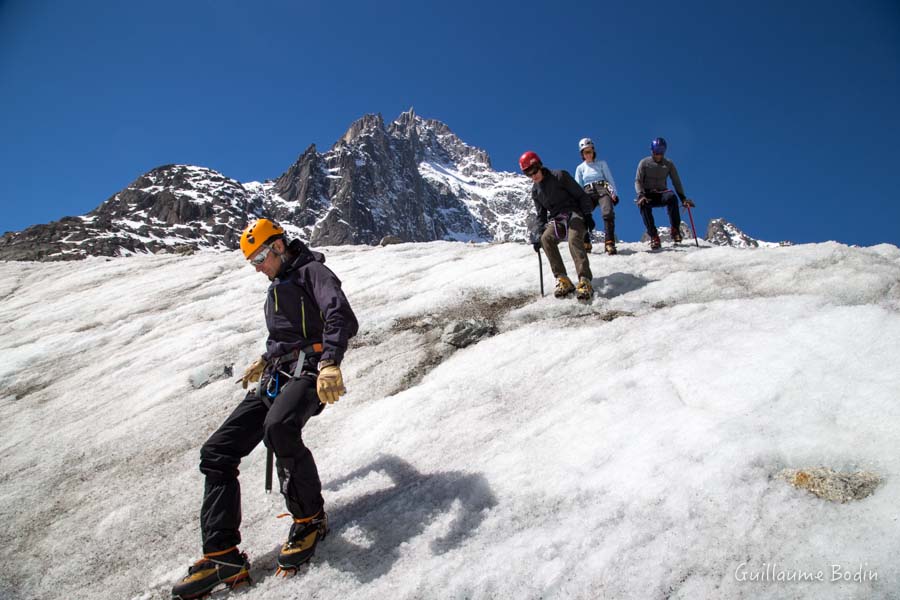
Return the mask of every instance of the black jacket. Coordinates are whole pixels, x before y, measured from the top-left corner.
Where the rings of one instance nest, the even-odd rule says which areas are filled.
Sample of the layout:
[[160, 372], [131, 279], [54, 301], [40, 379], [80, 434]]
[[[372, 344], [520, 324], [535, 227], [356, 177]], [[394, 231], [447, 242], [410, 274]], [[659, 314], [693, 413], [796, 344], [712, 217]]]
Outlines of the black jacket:
[[578, 213], [585, 217], [591, 215], [593, 207], [591, 198], [575, 181], [567, 171], [542, 168], [544, 175], [540, 183], [533, 184], [532, 195], [536, 213], [535, 228], [532, 232], [534, 239], [539, 239], [549, 220], [564, 212]]
[[265, 310], [266, 323], [269, 332], [264, 359], [271, 360], [316, 343], [324, 344], [321, 354], [316, 353], [307, 357], [306, 366], [314, 370], [319, 360], [334, 360], [339, 365], [347, 348], [348, 342], [358, 331], [358, 322], [341, 288], [341, 281], [324, 263], [325, 259], [322, 254], [311, 250], [298, 240], [293, 240], [288, 247], [288, 251], [295, 256], [285, 264], [268, 288]]

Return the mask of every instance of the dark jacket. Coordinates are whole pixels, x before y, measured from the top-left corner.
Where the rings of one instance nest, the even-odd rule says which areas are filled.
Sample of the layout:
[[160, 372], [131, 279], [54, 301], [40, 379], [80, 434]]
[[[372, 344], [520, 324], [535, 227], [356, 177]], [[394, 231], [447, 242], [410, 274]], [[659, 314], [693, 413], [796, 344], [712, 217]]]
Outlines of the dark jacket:
[[551, 170], [542, 167], [544, 175], [540, 183], [533, 184], [532, 195], [536, 213], [535, 228], [532, 232], [534, 239], [539, 239], [549, 220], [564, 212], [578, 213], [583, 217], [591, 215], [593, 207], [592, 200], [566, 170]]
[[282, 268], [268, 288], [265, 309], [266, 323], [269, 333], [266, 343], [266, 353], [262, 356], [268, 361], [318, 343], [324, 344], [321, 354], [316, 353], [309, 356], [304, 363], [314, 371], [319, 360], [334, 360], [339, 365], [347, 348], [348, 340], [358, 332], [358, 322], [341, 288], [341, 281], [324, 263], [325, 259], [322, 254], [311, 250], [298, 240], [293, 240], [287, 250], [294, 256]]
[[636, 172], [635, 187], [638, 197], [642, 196], [649, 192], [659, 192], [667, 189], [667, 181], [670, 177], [677, 193], [682, 202], [686, 197], [680, 178], [674, 163], [664, 156], [658, 164], [652, 157], [646, 157], [640, 161]]

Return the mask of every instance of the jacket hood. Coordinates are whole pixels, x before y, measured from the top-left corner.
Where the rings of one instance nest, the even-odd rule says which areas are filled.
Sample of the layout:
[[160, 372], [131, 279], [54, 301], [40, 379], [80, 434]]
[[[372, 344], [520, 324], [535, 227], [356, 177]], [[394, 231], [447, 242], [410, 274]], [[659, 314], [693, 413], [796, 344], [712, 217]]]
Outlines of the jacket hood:
[[285, 263], [279, 272], [277, 278], [281, 279], [290, 272], [294, 271], [311, 262], [325, 263], [325, 257], [322, 253], [311, 250], [305, 243], [298, 239], [294, 239], [287, 245], [287, 251], [294, 256]]

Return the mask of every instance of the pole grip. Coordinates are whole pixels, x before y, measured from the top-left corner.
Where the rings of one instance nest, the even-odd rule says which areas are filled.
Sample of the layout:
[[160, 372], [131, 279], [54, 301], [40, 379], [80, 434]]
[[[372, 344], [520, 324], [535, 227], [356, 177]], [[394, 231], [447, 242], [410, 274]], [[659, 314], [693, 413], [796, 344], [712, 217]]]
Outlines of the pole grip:
[[265, 490], [266, 494], [271, 493], [273, 476], [272, 474], [273, 468], [273, 451], [267, 447], [266, 467], [265, 486]]

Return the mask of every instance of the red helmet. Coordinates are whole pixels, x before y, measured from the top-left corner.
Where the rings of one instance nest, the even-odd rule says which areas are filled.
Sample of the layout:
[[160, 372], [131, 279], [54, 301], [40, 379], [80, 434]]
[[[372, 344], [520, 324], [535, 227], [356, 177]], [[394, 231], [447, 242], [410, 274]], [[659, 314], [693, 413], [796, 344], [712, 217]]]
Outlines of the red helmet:
[[523, 153], [519, 159], [519, 163], [520, 167], [523, 172], [533, 165], [537, 164], [539, 166], [542, 164], [540, 158], [535, 152], [531, 151], [527, 151]]

